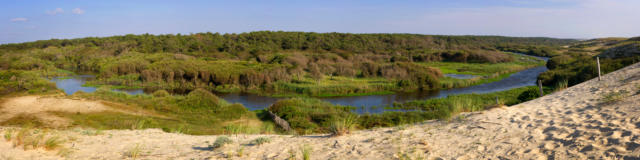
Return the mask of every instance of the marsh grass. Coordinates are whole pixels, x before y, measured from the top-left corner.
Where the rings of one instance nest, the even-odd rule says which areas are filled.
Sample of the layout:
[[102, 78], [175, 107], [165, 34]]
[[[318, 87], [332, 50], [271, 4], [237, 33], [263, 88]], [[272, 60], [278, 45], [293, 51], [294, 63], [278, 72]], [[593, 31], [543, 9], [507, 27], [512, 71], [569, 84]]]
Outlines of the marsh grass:
[[[446, 119], [460, 112], [469, 112], [478, 111], [493, 107], [500, 105], [511, 105], [523, 102], [517, 98], [526, 91], [537, 89], [533, 86], [530, 86], [503, 91], [483, 94], [467, 94], [453, 95], [443, 98], [430, 99], [426, 100], [410, 101], [410, 102], [394, 104], [393, 108], [398, 109], [406, 109], [408, 110], [415, 109], [434, 114], [434, 118]], [[499, 101], [497, 105], [495, 100], [498, 97]]]
[[561, 80], [556, 83], [554, 87], [554, 92], [556, 91], [560, 91], [565, 89], [568, 88], [569, 84], [569, 81], [565, 79], [563, 80]]

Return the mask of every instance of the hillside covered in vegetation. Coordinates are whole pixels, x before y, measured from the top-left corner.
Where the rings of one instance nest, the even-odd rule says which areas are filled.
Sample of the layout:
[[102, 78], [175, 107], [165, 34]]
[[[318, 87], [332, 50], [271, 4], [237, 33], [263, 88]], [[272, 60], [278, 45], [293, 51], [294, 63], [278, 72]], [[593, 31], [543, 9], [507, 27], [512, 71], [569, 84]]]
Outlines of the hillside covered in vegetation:
[[[505, 48], [540, 47], [554, 48], [574, 42], [576, 40], [544, 38], [524, 38], [489, 36], [439, 36], [408, 34], [359, 34], [335, 33], [278, 32], [263, 31], [237, 34], [202, 33], [186, 35], [130, 35], [98, 38], [94, 37], [88, 38], [57, 40], [57, 39], [15, 44], [0, 45], [0, 66], [3, 70], [26, 71], [43, 76], [65, 74], [69, 71], [81, 74], [90, 74], [97, 75], [97, 79], [88, 83], [92, 85], [105, 85], [121, 88], [144, 88], [151, 91], [162, 89], [175, 93], [186, 93], [197, 88], [218, 92], [248, 92], [276, 96], [341, 96], [390, 93], [400, 91], [432, 90], [436, 89], [461, 87], [494, 81], [511, 73], [535, 66], [542, 65], [541, 61], [530, 60], [500, 51]], [[450, 73], [469, 74], [482, 77], [468, 80], [460, 80], [443, 76]]]

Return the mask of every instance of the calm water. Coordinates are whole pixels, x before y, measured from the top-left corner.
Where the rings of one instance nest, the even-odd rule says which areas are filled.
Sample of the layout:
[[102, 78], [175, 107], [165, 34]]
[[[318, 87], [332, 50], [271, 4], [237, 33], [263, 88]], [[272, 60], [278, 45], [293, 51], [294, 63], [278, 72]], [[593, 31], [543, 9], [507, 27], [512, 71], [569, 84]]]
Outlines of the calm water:
[[[55, 83], [57, 88], [62, 90], [68, 95], [74, 94], [75, 93], [79, 91], [86, 92], [88, 93], [95, 92], [97, 88], [95, 87], [87, 87], [81, 86], [86, 83], [86, 81], [92, 80], [96, 77], [92, 75], [76, 75], [78, 76], [57, 77], [50, 80]], [[145, 92], [141, 89], [113, 89], [114, 91], [118, 91], [127, 93], [133, 95], [142, 94]]]
[[[434, 98], [442, 98], [450, 95], [476, 93], [487, 93], [507, 90], [522, 87], [536, 85], [537, 76], [541, 73], [547, 71], [546, 66], [541, 66], [539, 67], [531, 68], [513, 74], [499, 81], [462, 88], [449, 89], [445, 90], [421, 92], [403, 93], [399, 93], [387, 95], [356, 96], [350, 97], [338, 97], [318, 98], [334, 104], [354, 106], [359, 108], [355, 112], [362, 113], [378, 113], [386, 111], [395, 111], [393, 110], [384, 109], [384, 106], [390, 106], [395, 102], [405, 102], [415, 100], [422, 100]], [[269, 106], [278, 100], [284, 98], [277, 98], [245, 93], [231, 93], [227, 94], [221, 94], [220, 97], [232, 103], [240, 103], [247, 107], [250, 110], [254, 110], [263, 109]], [[549, 59], [545, 57], [530, 56], [546, 61]], [[474, 75], [461, 75], [461, 77], [472, 76]]]
[[[352, 97], [337, 97], [319, 98], [334, 104], [354, 106], [359, 108], [355, 112], [362, 113], [368, 112], [371, 113], [379, 113], [385, 111], [384, 106], [389, 106], [396, 102], [405, 102], [413, 100], [421, 100], [433, 98], [441, 98], [450, 95], [476, 93], [487, 93], [507, 90], [522, 87], [535, 85], [536, 79], [539, 74], [547, 70], [547, 68], [543, 66], [525, 70], [515, 73], [510, 76], [499, 81], [462, 88], [451, 89], [425, 92], [399, 93], [387, 95], [354, 96]], [[219, 95], [222, 98], [233, 103], [240, 103], [247, 107], [250, 110], [264, 109], [281, 98], [276, 98], [244, 93], [231, 93]]]
[[[395, 111], [384, 109], [384, 106], [389, 106], [396, 102], [405, 102], [415, 100], [421, 100], [433, 98], [441, 98], [450, 95], [476, 93], [487, 93], [507, 90], [521, 87], [534, 85], [539, 74], [547, 70], [546, 66], [542, 66], [521, 71], [513, 74], [508, 77], [496, 82], [489, 83], [462, 88], [451, 89], [425, 92], [401, 93], [386, 95], [355, 96], [351, 97], [338, 97], [318, 98], [335, 104], [359, 107], [355, 112], [362, 113], [378, 113], [386, 111]], [[239, 103], [244, 105], [250, 110], [254, 110], [263, 109], [269, 106], [278, 100], [284, 98], [277, 98], [245, 93], [231, 93], [227, 94], [219, 94], [218, 96], [232, 103]], [[52, 78], [58, 88], [64, 90], [65, 93], [70, 95], [78, 91], [89, 92], [93, 92], [97, 89], [94, 87], [83, 87], [82, 85], [88, 80], [94, 78], [94, 76], [88, 75], [83, 75], [79, 76]], [[141, 89], [136, 89], [120, 90], [114, 89], [114, 91], [119, 91], [134, 95], [146, 93]], [[458, 75], [462, 78], [473, 75]], [[546, 61], [549, 58], [539, 57], [538, 58]]]
[[446, 74], [443, 76], [459, 79], [471, 79], [476, 77], [478, 77], [474, 75], [460, 74]]
[[55, 82], [57, 88], [63, 90], [66, 94], [70, 95], [76, 92], [81, 91], [86, 92], [88, 93], [93, 92], [97, 89], [94, 87], [83, 87], [82, 85], [88, 80], [95, 78], [95, 76], [89, 75], [78, 75], [80, 76], [62, 77], [58, 77], [51, 79], [53, 80], [50, 81]]

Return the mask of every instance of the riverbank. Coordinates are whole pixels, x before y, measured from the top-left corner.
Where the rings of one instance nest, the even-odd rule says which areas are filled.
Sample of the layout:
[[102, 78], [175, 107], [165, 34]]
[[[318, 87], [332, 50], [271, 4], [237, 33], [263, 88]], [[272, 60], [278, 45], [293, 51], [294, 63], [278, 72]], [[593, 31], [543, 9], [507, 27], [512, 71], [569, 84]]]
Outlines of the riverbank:
[[[100, 74], [95, 78], [87, 81], [83, 86], [90, 87], [108, 86], [114, 89], [126, 89], [140, 94], [143, 90], [150, 92], [162, 89], [175, 94], [185, 94], [196, 88], [204, 88], [210, 91], [220, 93], [248, 93], [271, 97], [319, 97], [317, 98], [380, 95], [384, 95], [402, 92], [416, 92], [422, 90], [433, 91], [447, 89], [460, 88], [499, 81], [517, 72], [546, 64], [543, 60], [522, 54], [512, 53], [499, 53], [504, 56], [509, 57], [510, 61], [489, 63], [490, 62], [458, 62], [454, 61], [394, 62], [390, 64], [386, 62], [369, 67], [371, 71], [364, 70], [347, 74], [312, 75], [303, 71], [290, 75], [285, 79], [280, 80], [276, 79], [264, 80], [260, 75], [245, 75], [238, 77], [228, 77], [232, 79], [221, 82], [210, 82], [222, 77], [212, 77], [205, 72], [201, 73], [193, 73], [187, 81], [166, 81], [159, 77], [167, 75], [158, 75], [154, 78], [143, 78], [148, 75], [140, 74], [132, 74], [108, 77]], [[272, 64], [265, 64], [243, 61], [217, 61], [206, 61], [218, 65], [224, 65], [228, 68], [242, 68], [239, 70], [253, 70], [258, 71], [268, 68], [273, 68]], [[476, 76], [469, 79], [460, 79], [443, 76], [441, 74], [462, 74]], [[258, 85], [254, 81], [264, 81]], [[255, 79], [249, 80], [244, 80], [250, 77]], [[278, 75], [283, 73], [273, 72]], [[174, 73], [166, 73], [173, 76]], [[195, 84], [190, 83], [197, 80]], [[226, 74], [221, 78], [226, 78]]]
[[[63, 156], [73, 159], [130, 159], [137, 158], [160, 159], [204, 159], [208, 158], [219, 159], [284, 159], [292, 157], [300, 158], [306, 156], [312, 159], [372, 159], [417, 158], [432, 159], [436, 158], [451, 159], [566, 159], [640, 159], [640, 112], [637, 108], [639, 100], [640, 64], [635, 64], [604, 76], [602, 81], [594, 79], [531, 101], [509, 107], [500, 107], [485, 111], [464, 114], [448, 121], [429, 121], [415, 125], [357, 131], [345, 136], [331, 137], [324, 135], [295, 136], [287, 135], [229, 135], [230, 143], [214, 149], [209, 148], [220, 136], [192, 136], [174, 133], [166, 133], [156, 129], [140, 130], [114, 130], [102, 131], [98, 134], [84, 134], [85, 129], [57, 130], [48, 132], [62, 137], [67, 141], [60, 146], [69, 150]], [[0, 151], [5, 158], [25, 159], [59, 159], [58, 150], [48, 151], [43, 149], [27, 150], [12, 146], [12, 141], [0, 141]], [[258, 144], [255, 140], [260, 138], [267, 139]], [[3, 128], [1, 132], [6, 133], [11, 128]], [[92, 129], [88, 133], [95, 133]]]

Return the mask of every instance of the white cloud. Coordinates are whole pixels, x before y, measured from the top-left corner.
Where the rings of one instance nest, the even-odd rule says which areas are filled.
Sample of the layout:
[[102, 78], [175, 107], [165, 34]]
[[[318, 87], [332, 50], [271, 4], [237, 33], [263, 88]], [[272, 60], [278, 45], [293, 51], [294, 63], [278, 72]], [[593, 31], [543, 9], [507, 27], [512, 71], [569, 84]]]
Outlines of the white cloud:
[[17, 18], [13, 18], [9, 20], [12, 22], [24, 22], [29, 20], [27, 18], [19, 17]]
[[74, 8], [72, 11], [72, 13], [77, 14], [84, 14], [85, 12], [85, 11], [79, 8]]
[[47, 10], [46, 13], [50, 15], [54, 15], [62, 13], [64, 13], [64, 10], [61, 8], [56, 8], [56, 9], [51, 11]]

